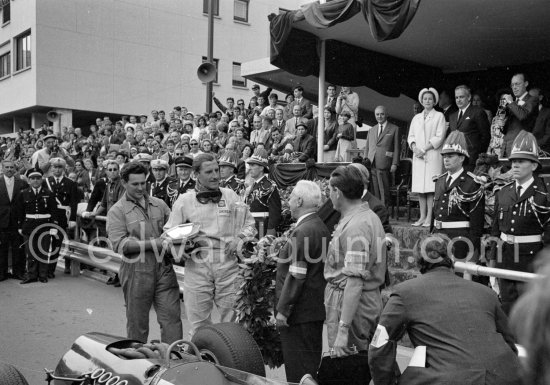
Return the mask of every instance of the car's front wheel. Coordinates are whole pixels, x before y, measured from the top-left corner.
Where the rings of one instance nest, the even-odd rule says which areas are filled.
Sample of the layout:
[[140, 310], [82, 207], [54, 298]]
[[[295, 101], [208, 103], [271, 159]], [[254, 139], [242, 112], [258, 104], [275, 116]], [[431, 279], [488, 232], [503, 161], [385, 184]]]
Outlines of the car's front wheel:
[[260, 376], [265, 377], [265, 367], [260, 349], [252, 337], [241, 325], [234, 323], [219, 323], [221, 324], [209, 325], [198, 328], [193, 337], [192, 341], [198, 348], [203, 359], [213, 362], [220, 365], [236, 369]]
[[24, 377], [19, 371], [19, 370], [12, 365], [3, 363], [0, 363], [0, 384], [5, 385], [28, 385], [28, 383]]

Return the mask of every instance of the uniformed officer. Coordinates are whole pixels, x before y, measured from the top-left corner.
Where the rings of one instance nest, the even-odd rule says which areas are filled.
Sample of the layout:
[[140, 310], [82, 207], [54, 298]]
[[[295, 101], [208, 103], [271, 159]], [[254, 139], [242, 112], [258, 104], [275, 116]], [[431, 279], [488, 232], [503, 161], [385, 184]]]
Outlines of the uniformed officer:
[[220, 187], [224, 187], [229, 188], [234, 191], [237, 195], [242, 196], [245, 190], [244, 180], [237, 178], [237, 173], [238, 157], [235, 152], [230, 150], [226, 150], [220, 158], [218, 163], [220, 168]]
[[[512, 162], [513, 182], [503, 186], [495, 195], [495, 207], [491, 235], [498, 238], [497, 246], [490, 254], [490, 258], [495, 260], [495, 267], [533, 273], [533, 263], [536, 253], [543, 248], [543, 236], [546, 230], [550, 212], [549, 186], [532, 174], [541, 165], [538, 157], [539, 149], [536, 139], [532, 134], [522, 130], [514, 141], [509, 158]], [[500, 294], [504, 311], [508, 313], [516, 300], [523, 293], [525, 284], [523, 282], [499, 279]]]
[[444, 165], [446, 172], [434, 178], [435, 182], [435, 190], [433, 210], [432, 232], [446, 234], [452, 241], [453, 254], [455, 258], [475, 262], [479, 259], [480, 238], [483, 233], [484, 225], [484, 190], [480, 184], [474, 180], [475, 175], [462, 168], [469, 162], [469, 154], [467, 150], [464, 134], [459, 131], [452, 131], [443, 145], [441, 153], [444, 159]]
[[160, 159], [155, 159], [150, 162], [151, 169], [153, 174], [155, 178], [155, 182], [151, 186], [151, 191], [150, 195], [160, 199], [164, 201], [171, 208], [172, 203], [167, 190], [168, 186], [174, 181], [171, 177], [167, 176], [169, 165], [167, 161]]
[[177, 179], [171, 182], [167, 188], [167, 193], [169, 197], [171, 202], [170, 206], [171, 208], [178, 197], [195, 188], [195, 180], [191, 178], [192, 170], [192, 166], [193, 160], [191, 157], [183, 156], [175, 159], [174, 164], [176, 168]]
[[276, 235], [276, 229], [281, 220], [281, 202], [277, 186], [266, 174], [268, 171], [268, 156], [265, 149], [257, 149], [251, 157], [247, 159], [250, 169], [250, 175], [254, 180], [254, 184], [246, 191], [246, 203], [250, 206], [250, 210], [255, 219], [259, 237], [266, 235]]
[[52, 256], [52, 248], [51, 238], [57, 236], [55, 229], [47, 225], [57, 222], [56, 216], [58, 211], [57, 204], [54, 194], [46, 187], [43, 187], [43, 173], [40, 168], [28, 169], [26, 175], [30, 186], [19, 195], [19, 233], [25, 237], [25, 242], [28, 266], [26, 278], [20, 284], [27, 284], [39, 280], [44, 283], [48, 282], [48, 263]]
[[141, 152], [141, 153], [136, 154], [132, 161], [136, 161], [139, 162], [145, 166], [147, 171], [146, 178], [146, 186], [147, 192], [150, 196], [151, 190], [151, 185], [155, 182], [155, 178], [152, 172], [150, 172], [150, 163], [153, 158], [150, 154], [145, 152]]
[[[55, 278], [55, 271], [62, 241], [67, 230], [76, 226], [76, 215], [78, 200], [78, 188], [76, 183], [64, 176], [66, 165], [66, 160], [59, 158], [50, 158], [50, 163], [52, 172], [52, 176], [46, 178], [46, 183], [49, 190], [53, 193], [56, 200], [58, 212], [57, 211], [58, 225], [66, 232], [61, 232], [60, 236], [56, 239], [56, 243], [54, 249], [58, 251], [52, 257], [53, 260], [48, 267], [48, 278]], [[65, 273], [70, 275], [70, 259], [65, 258]]]

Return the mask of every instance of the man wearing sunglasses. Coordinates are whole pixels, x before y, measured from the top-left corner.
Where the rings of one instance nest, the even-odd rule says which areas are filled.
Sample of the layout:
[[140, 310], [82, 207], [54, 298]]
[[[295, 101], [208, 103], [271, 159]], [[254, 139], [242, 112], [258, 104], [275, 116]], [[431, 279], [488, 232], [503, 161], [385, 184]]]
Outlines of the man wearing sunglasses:
[[[76, 211], [79, 198], [79, 194], [76, 183], [64, 176], [66, 165], [66, 161], [61, 158], [50, 158], [52, 176], [46, 178], [46, 182], [49, 189], [54, 195], [57, 205], [59, 222], [58, 225], [65, 231], [76, 226]], [[55, 272], [61, 244], [63, 240], [63, 232], [61, 232], [56, 255], [52, 256], [51, 260], [55, 261], [48, 266], [48, 278], [55, 278]], [[70, 275], [70, 259], [65, 258], [65, 273]]]
[[244, 239], [255, 237], [254, 220], [246, 205], [241, 204], [238, 195], [229, 188], [220, 188], [220, 176], [218, 163], [212, 154], [200, 154], [193, 159], [193, 170], [196, 177], [196, 187], [178, 198], [164, 228], [166, 230], [184, 223], [191, 223], [200, 225], [198, 236], [194, 239], [196, 248], [191, 252], [191, 258], [187, 258], [185, 267], [184, 300], [187, 316], [192, 325], [192, 334], [198, 327], [212, 323], [211, 318], [212, 309], [215, 303], [220, 315], [221, 322], [233, 322], [235, 318], [235, 295], [239, 287], [237, 255], [239, 245]]

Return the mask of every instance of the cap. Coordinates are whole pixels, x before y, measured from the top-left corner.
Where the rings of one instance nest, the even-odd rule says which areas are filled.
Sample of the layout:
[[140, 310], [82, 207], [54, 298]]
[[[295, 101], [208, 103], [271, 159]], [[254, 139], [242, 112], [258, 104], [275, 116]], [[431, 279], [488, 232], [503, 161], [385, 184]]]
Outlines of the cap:
[[237, 153], [231, 150], [225, 150], [218, 162], [220, 167], [221, 166], [231, 166], [237, 169], [238, 158]]
[[469, 158], [469, 154], [467, 150], [466, 140], [464, 134], [457, 130], [453, 130], [449, 135], [445, 141], [441, 151], [441, 155], [455, 153], [461, 155], [463, 155]]
[[526, 131], [522, 130], [518, 134], [513, 143], [511, 152], [509, 158], [510, 160], [517, 159], [526, 159], [541, 165], [540, 161], [538, 157], [539, 151], [539, 147], [536, 138], [530, 133]]
[[301, 126], [304, 127], [305, 130], [307, 131], [308, 128], [306, 124], [304, 123], [300, 123], [295, 126], [296, 129]]
[[251, 89], [253, 90], [257, 89], [261, 89], [260, 88], [258, 84], [254, 84]]
[[419, 92], [418, 99], [421, 104], [422, 102], [422, 97], [424, 93], [429, 92], [433, 93], [435, 98], [435, 104], [437, 104], [439, 100], [439, 95], [436, 89], [432, 87], [428, 88], [424, 88]]
[[268, 155], [266, 150], [262, 148], [260, 148], [255, 150], [254, 154], [245, 161], [249, 164], [257, 164], [264, 167], [264, 168], [268, 168]]
[[27, 178], [31, 178], [33, 176], [38, 176], [42, 177], [43, 176], [43, 172], [41, 169], [37, 168], [31, 168], [26, 171], [25, 175]]
[[150, 161], [151, 168], [164, 168], [166, 171], [169, 167], [169, 166], [168, 162], [162, 159], [155, 159]]
[[136, 154], [133, 160], [136, 161], [145, 162], [149, 163], [152, 159], [152, 157], [150, 154], [141, 152], [143, 153], [140, 153]]
[[183, 167], [192, 168], [193, 160], [193, 159], [187, 156], [183, 156], [183, 157], [180, 156], [175, 159], [174, 163], [176, 167]]
[[43, 139], [44, 142], [49, 139], [54, 139], [54, 140], [58, 139], [57, 136], [50, 134], [51, 135], [46, 135]]
[[64, 167], [66, 166], [66, 162], [63, 158], [57, 157], [49, 159], [49, 163], [53, 166], [60, 166]]

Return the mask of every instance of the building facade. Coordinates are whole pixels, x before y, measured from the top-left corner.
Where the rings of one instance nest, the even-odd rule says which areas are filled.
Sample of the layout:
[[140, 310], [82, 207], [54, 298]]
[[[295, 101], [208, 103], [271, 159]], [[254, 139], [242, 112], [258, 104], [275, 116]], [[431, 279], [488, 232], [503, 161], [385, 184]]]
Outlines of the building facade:
[[[75, 125], [84, 128], [93, 123], [96, 117], [127, 115], [149, 114], [152, 109], [169, 111], [175, 106], [185, 106], [192, 112], [205, 112], [206, 85], [198, 79], [196, 71], [207, 54], [208, 0], [0, 0], [0, 124], [0, 135], [39, 127], [47, 120], [46, 113], [53, 110], [59, 113], [61, 126]], [[218, 66], [217, 79], [212, 87], [217, 97], [223, 101], [229, 96], [249, 98], [251, 84], [240, 76], [240, 64], [269, 55], [269, 23], [266, 15], [279, 12], [281, 8], [294, 10], [303, 0], [214, 0], [214, 59]]]

